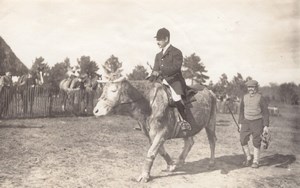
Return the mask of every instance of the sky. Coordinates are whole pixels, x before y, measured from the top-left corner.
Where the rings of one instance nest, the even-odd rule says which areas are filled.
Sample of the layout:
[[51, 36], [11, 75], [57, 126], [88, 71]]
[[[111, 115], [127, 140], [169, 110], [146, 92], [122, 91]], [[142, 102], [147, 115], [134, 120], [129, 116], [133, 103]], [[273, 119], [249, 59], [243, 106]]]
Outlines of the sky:
[[71, 59], [71, 64], [75, 65], [81, 56], [88, 56], [100, 66], [113, 54], [123, 63], [124, 72], [129, 74], [136, 65], [142, 65], [148, 68], [147, 62], [153, 65], [155, 56], [160, 51], [154, 38], [158, 29], [164, 27], [171, 32], [171, 44], [181, 50], [184, 56], [189, 56], [194, 53], [200, 57], [211, 80], [216, 83], [224, 72], [230, 81], [238, 72], [245, 78], [249, 76], [258, 81], [261, 86], [271, 83], [279, 84], [289, 82], [300, 84], [300, 1], [296, 0], [198, 0], [80, 0], [0, 0], [0, 35], [8, 44], [23, 63], [30, 68], [36, 57], [42, 56], [50, 66], [62, 61], [67, 57]]

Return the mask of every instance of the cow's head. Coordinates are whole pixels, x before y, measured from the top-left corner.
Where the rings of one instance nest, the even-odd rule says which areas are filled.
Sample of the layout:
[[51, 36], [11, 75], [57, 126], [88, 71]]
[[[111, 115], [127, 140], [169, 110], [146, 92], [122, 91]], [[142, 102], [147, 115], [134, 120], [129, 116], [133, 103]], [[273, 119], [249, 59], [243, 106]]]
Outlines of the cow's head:
[[124, 88], [122, 83], [125, 79], [126, 78], [121, 78], [114, 81], [111, 81], [105, 82], [105, 86], [104, 86], [102, 94], [94, 108], [93, 112], [95, 116], [102, 116], [106, 115], [112, 111], [114, 107], [118, 105], [123, 102], [124, 98], [124, 96], [122, 96]]

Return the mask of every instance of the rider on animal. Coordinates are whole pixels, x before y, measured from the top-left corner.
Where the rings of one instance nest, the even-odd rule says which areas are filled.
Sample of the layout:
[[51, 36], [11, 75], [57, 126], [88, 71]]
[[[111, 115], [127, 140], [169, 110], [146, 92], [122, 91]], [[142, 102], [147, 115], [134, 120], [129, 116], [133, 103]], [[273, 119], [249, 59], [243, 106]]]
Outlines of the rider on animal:
[[181, 51], [170, 44], [170, 32], [166, 28], [162, 28], [157, 31], [157, 33], [155, 37], [157, 41], [158, 46], [163, 50], [156, 55], [153, 70], [150, 77], [149, 76], [149, 81], [155, 81], [161, 79], [164, 84], [170, 87], [172, 98], [176, 107], [182, 118], [183, 119], [179, 122], [182, 129], [191, 129], [191, 125], [187, 120], [187, 116], [183, 98], [186, 99], [187, 93], [188, 88], [182, 74], [181, 69], [183, 61], [183, 56]]

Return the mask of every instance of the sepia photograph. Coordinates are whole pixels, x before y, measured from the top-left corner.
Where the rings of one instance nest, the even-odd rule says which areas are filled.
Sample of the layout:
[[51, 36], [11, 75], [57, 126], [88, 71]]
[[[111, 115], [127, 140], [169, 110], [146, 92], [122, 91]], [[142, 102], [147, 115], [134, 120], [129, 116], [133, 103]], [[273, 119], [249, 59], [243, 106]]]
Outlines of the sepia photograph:
[[300, 0], [294, 0], [122, 0], [0, 0], [0, 187], [7, 188], [105, 187], [118, 188], [137, 187], [162, 188], [200, 187], [207, 188], [291, 188], [300, 187]]

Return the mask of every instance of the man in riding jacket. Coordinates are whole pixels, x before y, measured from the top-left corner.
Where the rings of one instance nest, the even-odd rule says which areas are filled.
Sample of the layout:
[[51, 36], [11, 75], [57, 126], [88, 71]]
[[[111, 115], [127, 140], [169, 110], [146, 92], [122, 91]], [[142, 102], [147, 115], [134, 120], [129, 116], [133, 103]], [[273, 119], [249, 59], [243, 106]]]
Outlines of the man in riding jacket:
[[[262, 138], [261, 137], [262, 133], [268, 134], [269, 130], [268, 131], [269, 123], [269, 117], [268, 106], [264, 98], [258, 91], [258, 82], [254, 80], [250, 80], [246, 82], [248, 93], [244, 95], [241, 101], [240, 106], [239, 121], [238, 121], [240, 129], [240, 141], [247, 158], [243, 165], [246, 166], [250, 166], [252, 162], [252, 168], [258, 168], [259, 164], [260, 150]], [[248, 143], [250, 135], [252, 135], [252, 139], [254, 148], [254, 153], [253, 164]]]
[[27, 87], [25, 88], [34, 87], [36, 84], [36, 78], [35, 80], [34, 75], [32, 71], [29, 71], [28, 74], [23, 75], [20, 77], [18, 83], [19, 81], [18, 86], [21, 87]]
[[4, 87], [4, 86], [9, 88], [9, 87], [13, 86], [12, 76], [11, 72], [6, 72], [6, 74], [0, 78], [0, 86], [3, 87]]
[[187, 86], [182, 74], [181, 69], [183, 61], [183, 56], [181, 51], [170, 44], [170, 32], [166, 28], [162, 28], [157, 31], [157, 33], [155, 37], [157, 41], [158, 46], [162, 49], [158, 54], [156, 54], [153, 70], [149, 79], [150, 81], [154, 81], [159, 78], [163, 78], [163, 83], [170, 86], [172, 98], [183, 120], [180, 122], [182, 129], [186, 129], [186, 128], [190, 129], [190, 125], [187, 121], [187, 117], [184, 104], [181, 98], [186, 96]]

